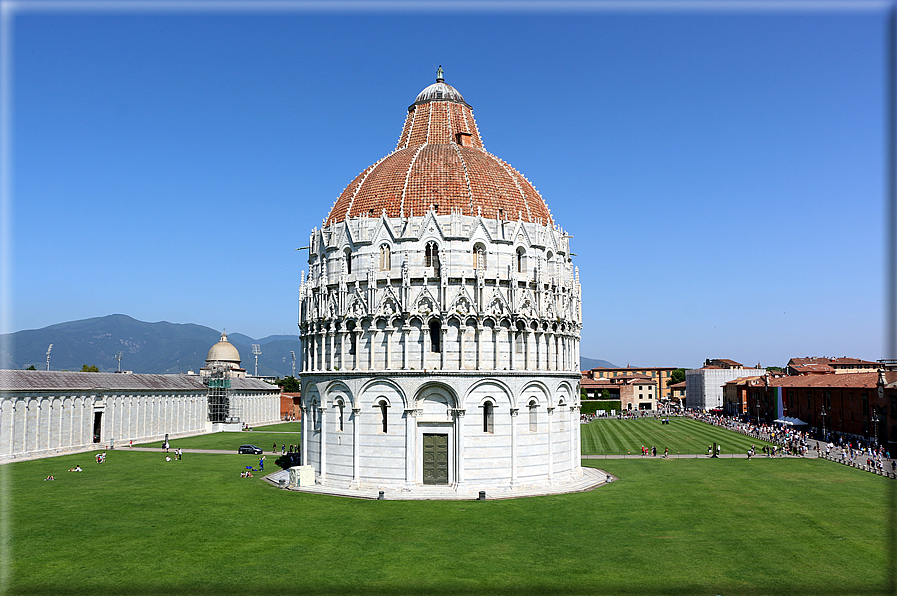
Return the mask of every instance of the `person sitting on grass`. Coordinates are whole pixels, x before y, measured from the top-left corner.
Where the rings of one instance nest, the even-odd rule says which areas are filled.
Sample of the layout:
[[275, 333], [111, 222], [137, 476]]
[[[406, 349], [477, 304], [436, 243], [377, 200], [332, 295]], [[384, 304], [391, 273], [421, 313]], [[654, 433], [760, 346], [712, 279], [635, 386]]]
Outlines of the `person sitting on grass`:
[[56, 479], [51, 475], [48, 476], [48, 477], [43, 480], [47, 481], [53, 481]]

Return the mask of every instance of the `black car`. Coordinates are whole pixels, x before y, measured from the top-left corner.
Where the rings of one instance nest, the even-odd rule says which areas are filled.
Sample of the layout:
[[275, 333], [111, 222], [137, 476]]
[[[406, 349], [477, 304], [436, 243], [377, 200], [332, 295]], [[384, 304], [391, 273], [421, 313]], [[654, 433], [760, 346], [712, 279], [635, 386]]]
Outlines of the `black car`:
[[245, 444], [240, 446], [238, 450], [238, 454], [243, 454], [262, 455], [264, 450], [256, 446], [249, 444]]

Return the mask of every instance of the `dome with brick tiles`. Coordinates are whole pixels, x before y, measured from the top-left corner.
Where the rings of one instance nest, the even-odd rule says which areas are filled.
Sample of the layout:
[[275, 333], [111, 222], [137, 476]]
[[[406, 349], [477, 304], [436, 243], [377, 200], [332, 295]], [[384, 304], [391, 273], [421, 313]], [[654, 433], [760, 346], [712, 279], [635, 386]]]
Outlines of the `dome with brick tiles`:
[[541, 196], [528, 180], [507, 163], [485, 150], [471, 109], [459, 92], [442, 80], [441, 70], [437, 82], [425, 88], [410, 107], [396, 150], [364, 170], [349, 184], [336, 201], [326, 221], [327, 225], [358, 216], [377, 217], [384, 213], [390, 218], [414, 214], [421, 215], [432, 209], [438, 215], [458, 212], [462, 214], [500, 220], [517, 220], [548, 225], [553, 221], [550, 212]]

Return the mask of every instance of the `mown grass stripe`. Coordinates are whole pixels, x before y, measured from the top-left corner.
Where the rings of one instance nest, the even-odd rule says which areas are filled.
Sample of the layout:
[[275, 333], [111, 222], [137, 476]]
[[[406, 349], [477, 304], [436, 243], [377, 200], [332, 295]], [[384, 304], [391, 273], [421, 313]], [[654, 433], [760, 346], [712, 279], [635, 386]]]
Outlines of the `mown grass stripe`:
[[642, 444], [647, 447], [656, 446], [660, 454], [665, 448], [669, 448], [671, 454], [683, 454], [698, 455], [707, 453], [707, 447], [715, 442], [723, 447], [723, 455], [746, 453], [752, 443], [758, 449], [769, 443], [724, 428], [685, 418], [672, 418], [669, 425], [663, 425], [658, 419], [647, 418], [633, 420], [599, 419], [582, 426], [582, 453], [601, 455], [639, 454]]

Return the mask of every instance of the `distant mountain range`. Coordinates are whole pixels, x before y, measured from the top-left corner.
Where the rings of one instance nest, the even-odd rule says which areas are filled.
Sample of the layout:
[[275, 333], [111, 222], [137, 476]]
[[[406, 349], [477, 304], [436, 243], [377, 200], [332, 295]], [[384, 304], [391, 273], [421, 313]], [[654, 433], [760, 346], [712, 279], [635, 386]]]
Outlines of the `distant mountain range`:
[[[2, 343], [7, 367], [21, 369], [33, 365], [40, 370], [46, 370], [46, 354], [49, 344], [53, 344], [50, 362], [51, 370], [79, 371], [83, 365], [96, 365], [101, 372], [112, 372], [118, 370], [117, 352], [123, 352], [121, 369], [141, 373], [168, 374], [192, 370], [196, 372], [204, 365], [209, 349], [220, 340], [221, 331], [194, 324], [177, 324], [166, 322], [151, 323], [140, 321], [126, 315], [117, 314], [107, 316], [56, 324], [41, 329], [20, 331], [0, 338], [9, 340], [8, 344]], [[251, 344], [259, 344], [262, 352], [259, 356], [258, 374], [264, 376], [289, 376], [291, 372], [291, 349], [301, 358], [299, 336], [278, 335], [257, 339], [238, 333], [228, 333], [228, 339], [238, 350], [242, 359], [242, 366], [251, 374], [256, 369]]]
[[[83, 365], [97, 366], [102, 373], [118, 371], [117, 351], [123, 352], [121, 369], [139, 373], [162, 374], [182, 373], [191, 370], [197, 373], [204, 364], [209, 348], [219, 341], [221, 332], [201, 325], [163, 322], [150, 323], [137, 320], [127, 315], [118, 314], [57, 324], [40, 329], [20, 331], [0, 337], [4, 367], [22, 369], [33, 365], [40, 370], [46, 370], [46, 354], [49, 344], [53, 344], [50, 362], [51, 370], [80, 371]], [[251, 348], [252, 344], [260, 344], [261, 350], [258, 361], [258, 375], [288, 377], [292, 371], [290, 350], [296, 353], [297, 360], [301, 359], [301, 346], [298, 335], [275, 335], [257, 339], [238, 333], [228, 333], [228, 339], [238, 350], [242, 359], [241, 367], [254, 374], [255, 362]], [[614, 367], [611, 363], [601, 360], [581, 358], [582, 371], [599, 366]], [[298, 361], [296, 366], [297, 374], [301, 366]]]
[[580, 370], [588, 370], [599, 367], [608, 368], [620, 368], [615, 365], [605, 360], [595, 359], [580, 357]]

